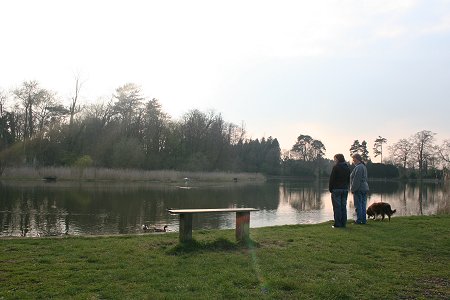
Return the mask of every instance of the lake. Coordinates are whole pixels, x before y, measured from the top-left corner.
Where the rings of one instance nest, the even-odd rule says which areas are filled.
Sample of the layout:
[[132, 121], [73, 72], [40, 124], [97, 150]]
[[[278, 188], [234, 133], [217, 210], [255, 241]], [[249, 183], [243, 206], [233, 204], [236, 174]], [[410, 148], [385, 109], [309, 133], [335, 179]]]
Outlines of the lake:
[[[213, 208], [246, 207], [259, 208], [259, 212], [251, 212], [251, 228], [279, 225], [320, 223], [334, 219], [327, 181], [271, 181], [260, 183], [231, 183], [203, 184], [192, 182], [187, 184], [129, 183], [89, 183], [22, 181], [0, 181], [0, 237], [19, 236], [35, 237], [40, 236], [81, 235], [105, 235], [142, 233], [142, 224], [160, 227], [168, 225], [169, 231], [178, 231], [179, 222], [178, 215], [170, 215], [166, 210], [170, 208]], [[394, 223], [396, 216], [450, 214], [450, 191], [449, 183], [428, 183], [370, 182], [371, 191], [368, 197], [368, 204], [381, 201], [390, 203], [397, 211], [393, 218]], [[203, 214], [194, 216], [193, 229], [218, 229], [235, 228], [235, 214]], [[348, 208], [349, 219], [354, 216], [353, 196], [349, 195]]]

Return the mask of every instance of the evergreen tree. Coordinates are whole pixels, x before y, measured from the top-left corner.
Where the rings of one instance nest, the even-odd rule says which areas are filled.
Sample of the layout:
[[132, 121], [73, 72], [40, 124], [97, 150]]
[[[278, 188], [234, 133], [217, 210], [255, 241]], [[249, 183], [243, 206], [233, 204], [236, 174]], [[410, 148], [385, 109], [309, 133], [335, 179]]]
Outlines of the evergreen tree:
[[369, 152], [367, 149], [367, 143], [364, 139], [360, 144], [359, 140], [355, 140], [353, 144], [351, 146], [349, 150], [350, 150], [350, 156], [352, 156], [355, 154], [360, 154], [363, 160], [367, 162], [368, 161], [370, 160], [369, 156]]
[[363, 160], [363, 161], [368, 162], [370, 159], [369, 155], [369, 151], [367, 149], [367, 143], [364, 139], [361, 143], [359, 152]]
[[376, 157], [380, 155], [381, 159], [380, 160], [381, 163], [383, 163], [383, 144], [387, 142], [387, 139], [380, 136], [376, 139], [375, 138], [374, 148], [373, 146], [374, 156]]
[[350, 156], [354, 156], [352, 155], [359, 153], [361, 148], [361, 144], [360, 144], [359, 140], [355, 140], [351, 146], [349, 150], [350, 150]]

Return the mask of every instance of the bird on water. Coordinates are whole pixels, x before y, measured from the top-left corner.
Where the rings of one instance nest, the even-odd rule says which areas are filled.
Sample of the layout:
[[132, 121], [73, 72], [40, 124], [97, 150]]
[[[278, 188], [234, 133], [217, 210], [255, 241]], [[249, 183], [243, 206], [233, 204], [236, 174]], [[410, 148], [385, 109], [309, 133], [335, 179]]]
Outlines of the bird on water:
[[163, 228], [151, 227], [146, 224], [143, 224], [142, 226], [142, 230], [146, 231], [155, 232], [166, 232], [168, 227], [166, 224]]

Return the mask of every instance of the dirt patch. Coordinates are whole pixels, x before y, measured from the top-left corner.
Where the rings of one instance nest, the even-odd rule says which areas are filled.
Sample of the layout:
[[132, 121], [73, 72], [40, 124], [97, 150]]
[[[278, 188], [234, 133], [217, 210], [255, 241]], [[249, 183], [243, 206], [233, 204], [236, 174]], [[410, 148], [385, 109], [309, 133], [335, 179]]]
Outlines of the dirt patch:
[[450, 279], [446, 278], [434, 277], [429, 278], [423, 278], [416, 283], [420, 286], [421, 292], [426, 299], [450, 299]]

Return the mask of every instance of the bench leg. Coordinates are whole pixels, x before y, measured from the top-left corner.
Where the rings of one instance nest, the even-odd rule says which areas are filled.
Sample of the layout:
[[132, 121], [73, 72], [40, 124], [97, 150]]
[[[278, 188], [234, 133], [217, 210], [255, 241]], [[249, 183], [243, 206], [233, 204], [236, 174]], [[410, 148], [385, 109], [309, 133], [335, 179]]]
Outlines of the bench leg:
[[180, 214], [179, 234], [179, 239], [181, 243], [186, 242], [192, 240], [192, 214]]
[[236, 239], [239, 241], [245, 241], [249, 239], [250, 218], [250, 212], [236, 212]]

